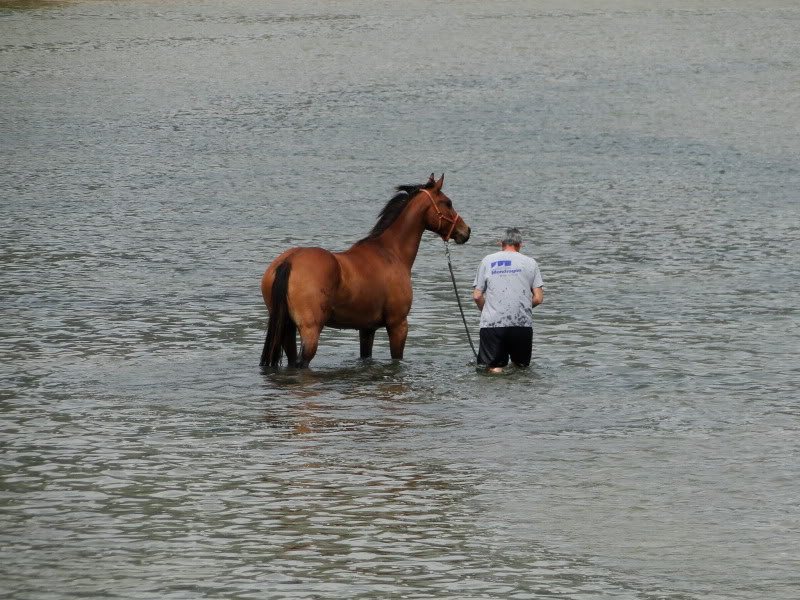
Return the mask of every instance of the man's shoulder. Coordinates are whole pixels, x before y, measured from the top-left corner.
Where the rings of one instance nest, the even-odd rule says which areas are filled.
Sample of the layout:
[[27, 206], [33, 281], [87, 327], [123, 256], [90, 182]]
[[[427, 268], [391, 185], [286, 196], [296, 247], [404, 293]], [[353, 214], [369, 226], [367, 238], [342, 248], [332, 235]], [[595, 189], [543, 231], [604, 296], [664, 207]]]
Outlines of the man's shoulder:
[[493, 262], [501, 259], [504, 257], [504, 253], [501, 251], [495, 252], [487, 255], [482, 259], [482, 263], [485, 264]]
[[529, 265], [533, 266], [538, 264], [536, 260], [532, 257], [521, 253], [521, 252], [517, 253], [518, 258], [522, 263], [530, 264]]

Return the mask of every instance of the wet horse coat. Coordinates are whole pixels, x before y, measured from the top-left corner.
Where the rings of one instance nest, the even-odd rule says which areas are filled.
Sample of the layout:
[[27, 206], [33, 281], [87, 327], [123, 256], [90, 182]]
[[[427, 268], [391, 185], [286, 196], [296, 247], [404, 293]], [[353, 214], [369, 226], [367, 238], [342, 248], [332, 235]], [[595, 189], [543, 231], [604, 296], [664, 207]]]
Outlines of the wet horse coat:
[[[455, 211], [449, 198], [441, 191], [444, 175], [437, 182], [432, 175], [425, 185], [399, 186], [397, 194], [387, 203], [371, 233], [344, 252], [333, 253], [321, 248], [295, 248], [285, 251], [269, 265], [262, 279], [261, 290], [269, 315], [267, 334], [261, 358], [261, 366], [278, 366], [285, 351], [290, 366], [306, 367], [316, 354], [322, 327], [357, 329], [360, 335], [360, 356], [370, 358], [376, 329], [383, 327], [387, 330], [392, 359], [402, 359], [408, 330], [407, 319], [413, 297], [411, 271], [424, 231], [434, 231], [446, 241], [452, 238], [459, 245], [469, 240], [470, 229]], [[296, 346], [296, 334], [299, 329], [301, 341], [299, 358]]]

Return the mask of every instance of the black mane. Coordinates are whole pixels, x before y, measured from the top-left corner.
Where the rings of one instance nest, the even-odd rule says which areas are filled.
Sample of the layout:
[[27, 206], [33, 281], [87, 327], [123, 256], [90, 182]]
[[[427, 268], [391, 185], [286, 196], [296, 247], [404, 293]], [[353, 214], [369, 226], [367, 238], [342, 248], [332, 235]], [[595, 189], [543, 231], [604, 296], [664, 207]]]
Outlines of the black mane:
[[409, 200], [417, 194], [421, 189], [429, 189], [433, 187], [435, 183], [432, 179], [424, 184], [414, 185], [400, 185], [396, 187], [397, 193], [386, 204], [379, 214], [378, 221], [372, 229], [368, 236], [359, 241], [359, 243], [378, 237], [396, 220], [408, 204]]

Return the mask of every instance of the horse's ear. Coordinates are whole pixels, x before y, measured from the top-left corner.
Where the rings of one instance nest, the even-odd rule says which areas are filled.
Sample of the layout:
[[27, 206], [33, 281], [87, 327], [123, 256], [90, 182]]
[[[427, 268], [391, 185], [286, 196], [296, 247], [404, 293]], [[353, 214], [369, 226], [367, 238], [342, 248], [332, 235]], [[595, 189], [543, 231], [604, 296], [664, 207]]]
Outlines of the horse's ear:
[[444, 174], [442, 174], [441, 178], [437, 181], [435, 183], [433, 189], [438, 192], [440, 191], [443, 185], [444, 178]]
[[428, 184], [431, 185], [431, 186], [435, 184], [435, 175], [436, 174], [432, 173], [431, 174], [429, 177]]

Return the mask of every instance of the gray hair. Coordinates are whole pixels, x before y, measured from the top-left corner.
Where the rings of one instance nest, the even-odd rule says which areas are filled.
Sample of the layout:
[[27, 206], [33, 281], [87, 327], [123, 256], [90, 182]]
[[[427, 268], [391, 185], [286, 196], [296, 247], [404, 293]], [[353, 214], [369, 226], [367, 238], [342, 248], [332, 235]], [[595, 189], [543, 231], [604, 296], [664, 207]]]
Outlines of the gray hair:
[[522, 244], [522, 238], [520, 230], [516, 228], [507, 228], [504, 236], [501, 242], [504, 246], [516, 246]]

